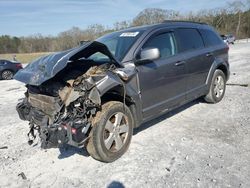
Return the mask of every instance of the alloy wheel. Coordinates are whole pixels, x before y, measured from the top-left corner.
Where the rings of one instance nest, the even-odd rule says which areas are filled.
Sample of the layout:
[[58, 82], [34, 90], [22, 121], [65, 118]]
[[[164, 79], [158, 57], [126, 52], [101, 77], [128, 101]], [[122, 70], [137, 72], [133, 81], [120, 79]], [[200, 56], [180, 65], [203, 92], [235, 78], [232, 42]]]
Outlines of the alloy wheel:
[[223, 95], [225, 84], [223, 77], [220, 75], [218, 75], [215, 80], [214, 87], [214, 93], [217, 98], [219, 98]]
[[3, 71], [2, 75], [2, 79], [7, 80], [9, 80], [13, 78], [13, 73], [11, 71], [7, 70]]
[[110, 117], [106, 123], [104, 130], [104, 142], [106, 149], [112, 152], [116, 152], [120, 150], [124, 145], [126, 142], [128, 135], [129, 130], [128, 119], [126, 115], [121, 112], [118, 112], [116, 113]]

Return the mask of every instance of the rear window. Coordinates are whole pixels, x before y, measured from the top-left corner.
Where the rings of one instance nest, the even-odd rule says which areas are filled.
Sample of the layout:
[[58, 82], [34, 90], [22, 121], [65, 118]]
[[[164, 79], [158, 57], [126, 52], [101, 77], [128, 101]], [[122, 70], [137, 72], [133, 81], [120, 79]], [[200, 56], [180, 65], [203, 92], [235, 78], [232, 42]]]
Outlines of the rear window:
[[192, 50], [204, 48], [204, 44], [202, 38], [200, 34], [196, 29], [187, 28], [183, 28], [181, 29], [177, 29], [176, 32], [178, 40], [179, 47], [179, 51], [182, 52], [190, 51]]
[[[210, 30], [201, 29], [200, 31], [204, 40], [205, 46], [212, 46], [217, 45], [222, 43], [222, 41], [220, 37], [218, 36], [217, 35], [217, 34]], [[225, 37], [222, 39], [226, 39], [226, 36], [222, 36]]]

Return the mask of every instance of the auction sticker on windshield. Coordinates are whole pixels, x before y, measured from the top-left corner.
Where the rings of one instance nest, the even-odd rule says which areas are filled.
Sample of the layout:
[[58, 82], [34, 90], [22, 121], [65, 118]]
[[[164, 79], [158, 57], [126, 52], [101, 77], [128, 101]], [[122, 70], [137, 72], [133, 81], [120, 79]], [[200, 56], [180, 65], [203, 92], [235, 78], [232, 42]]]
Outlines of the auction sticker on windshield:
[[140, 33], [138, 32], [126, 32], [124, 33], [123, 33], [119, 36], [122, 37], [135, 37]]

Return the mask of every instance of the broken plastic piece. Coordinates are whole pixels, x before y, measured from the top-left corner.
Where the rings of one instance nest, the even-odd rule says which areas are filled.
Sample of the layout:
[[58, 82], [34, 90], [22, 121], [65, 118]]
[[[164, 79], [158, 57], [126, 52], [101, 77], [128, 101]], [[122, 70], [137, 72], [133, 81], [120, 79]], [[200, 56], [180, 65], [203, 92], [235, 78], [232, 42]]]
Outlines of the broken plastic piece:
[[27, 180], [27, 178], [25, 174], [23, 173], [25, 172], [22, 172], [17, 175], [20, 176], [21, 176], [23, 180]]

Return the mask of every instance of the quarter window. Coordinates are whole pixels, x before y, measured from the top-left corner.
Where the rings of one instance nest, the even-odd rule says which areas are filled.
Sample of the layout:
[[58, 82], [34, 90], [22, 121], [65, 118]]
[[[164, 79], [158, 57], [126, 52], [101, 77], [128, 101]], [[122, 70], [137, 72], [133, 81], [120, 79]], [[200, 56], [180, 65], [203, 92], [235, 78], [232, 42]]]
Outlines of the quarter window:
[[183, 29], [177, 29], [176, 32], [178, 37], [178, 41], [179, 47], [180, 52], [184, 52], [192, 50], [204, 48], [204, 44], [201, 36], [199, 32], [195, 29], [185, 28], [181, 28]]
[[158, 48], [160, 52], [160, 58], [163, 59], [172, 56], [176, 54], [176, 48], [175, 41], [174, 37], [172, 33], [168, 32], [169, 33], [163, 33], [158, 35], [151, 38], [146, 42], [142, 48], [142, 49], [151, 48]]

